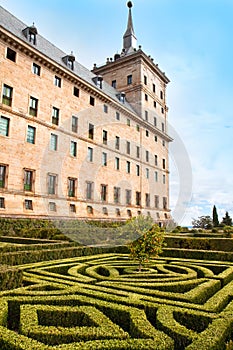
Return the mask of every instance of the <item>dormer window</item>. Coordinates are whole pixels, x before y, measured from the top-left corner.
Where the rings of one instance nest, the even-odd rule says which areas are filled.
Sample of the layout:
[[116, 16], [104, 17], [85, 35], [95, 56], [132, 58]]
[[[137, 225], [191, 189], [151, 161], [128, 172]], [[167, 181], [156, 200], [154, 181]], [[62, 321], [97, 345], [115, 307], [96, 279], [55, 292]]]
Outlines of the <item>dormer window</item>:
[[73, 70], [74, 69], [74, 65], [75, 57], [73, 54], [73, 52], [71, 52], [71, 54], [66, 56], [62, 58], [63, 61], [69, 69]]
[[98, 88], [99, 87], [101, 90], [102, 88], [103, 77], [99, 75], [97, 76], [92, 79]]
[[37, 29], [34, 25], [34, 22], [33, 25], [24, 29], [23, 32], [23, 33], [28, 40], [31, 44], [36, 45], [36, 39], [37, 33], [38, 35]]
[[125, 94], [126, 93], [122, 92], [117, 95], [117, 96], [120, 102], [125, 103]]

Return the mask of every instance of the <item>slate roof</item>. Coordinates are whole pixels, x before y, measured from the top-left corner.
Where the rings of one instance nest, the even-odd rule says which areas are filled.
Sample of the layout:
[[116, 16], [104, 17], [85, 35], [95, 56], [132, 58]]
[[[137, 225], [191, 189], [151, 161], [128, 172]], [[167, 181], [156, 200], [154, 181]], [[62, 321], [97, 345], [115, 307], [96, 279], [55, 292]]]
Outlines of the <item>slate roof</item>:
[[[25, 36], [22, 31], [28, 26], [13, 15], [1, 6], [0, 7], [0, 27], [4, 28], [18, 38], [30, 45], [41, 53], [54, 61], [64, 68], [68, 69], [62, 58], [70, 54], [64, 52], [58, 48], [39, 34], [37, 34], [36, 39], [36, 45], [29, 42]], [[84, 80], [93, 86], [98, 89], [98, 88], [92, 79], [97, 76], [94, 74], [85, 67], [78, 62], [76, 60], [74, 63], [74, 68], [71, 72]], [[125, 107], [131, 112], [136, 113], [133, 109], [130, 104], [125, 101], [125, 103], [120, 102], [116, 95], [120, 93], [118, 91], [104, 81], [103, 82], [101, 92], [105, 93], [108, 96], [113, 99], [118, 103]]]

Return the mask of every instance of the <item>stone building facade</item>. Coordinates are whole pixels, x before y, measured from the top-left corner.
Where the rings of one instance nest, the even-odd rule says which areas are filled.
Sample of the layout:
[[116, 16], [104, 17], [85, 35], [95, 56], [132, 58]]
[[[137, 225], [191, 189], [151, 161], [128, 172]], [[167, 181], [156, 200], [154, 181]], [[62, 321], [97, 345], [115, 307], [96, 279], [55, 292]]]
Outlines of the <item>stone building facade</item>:
[[98, 67], [95, 64], [92, 72], [78, 63], [72, 53], [64, 53], [40, 35], [35, 25], [27, 26], [0, 6], [0, 207], [0, 216], [9, 217], [53, 217], [62, 218], [122, 220], [141, 214], [151, 215], [155, 221], [163, 224], [170, 219], [168, 145], [171, 140], [167, 133], [166, 85], [169, 81], [166, 76], [141, 49], [136, 47], [136, 38], [134, 33], [131, 10], [132, 4], [128, 2], [129, 12], [127, 29], [123, 39], [123, 49], [121, 54], [109, 59], [104, 66]]

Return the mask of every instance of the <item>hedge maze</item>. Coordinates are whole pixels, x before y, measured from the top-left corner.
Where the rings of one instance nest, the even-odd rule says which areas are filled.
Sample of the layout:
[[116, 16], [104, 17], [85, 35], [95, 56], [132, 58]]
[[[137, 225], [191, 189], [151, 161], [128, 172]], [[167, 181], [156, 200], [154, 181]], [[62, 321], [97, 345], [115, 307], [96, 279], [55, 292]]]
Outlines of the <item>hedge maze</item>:
[[18, 268], [23, 272], [23, 287], [2, 291], [0, 295], [0, 350], [7, 350], [106, 350], [136, 349], [153, 350], [188, 350], [225, 349], [226, 342], [233, 338], [233, 267], [231, 262], [225, 262], [164, 257], [152, 260], [140, 274], [137, 270], [137, 264], [128, 259], [128, 254], [107, 253], [22, 265]]

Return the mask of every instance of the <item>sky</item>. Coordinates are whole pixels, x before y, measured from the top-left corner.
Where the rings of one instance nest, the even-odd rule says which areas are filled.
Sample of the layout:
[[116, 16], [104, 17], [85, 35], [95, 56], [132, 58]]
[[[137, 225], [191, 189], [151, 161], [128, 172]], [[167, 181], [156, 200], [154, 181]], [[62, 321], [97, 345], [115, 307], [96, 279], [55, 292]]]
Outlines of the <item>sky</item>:
[[[134, 0], [132, 10], [134, 27], [138, 42], [144, 52], [154, 58], [154, 60], [170, 79], [167, 91], [168, 116], [170, 133], [174, 140], [170, 147], [170, 205], [175, 221], [184, 226], [191, 225], [192, 219], [204, 215], [212, 215], [212, 207], [216, 205], [220, 221], [227, 211], [233, 217], [233, 163], [232, 159], [233, 145], [233, 113], [231, 103], [233, 99], [233, 47], [232, 43], [233, 31], [233, 0]], [[26, 24], [30, 25], [34, 22], [40, 34], [67, 53], [73, 51], [78, 61], [89, 69], [93, 69], [93, 64], [101, 65], [105, 63], [107, 57], [113, 57], [116, 52], [120, 53], [122, 48], [122, 37], [126, 29], [128, 11], [125, 0], [19, 0], [0, 0], [0, 4]]]

